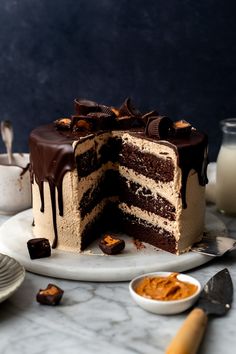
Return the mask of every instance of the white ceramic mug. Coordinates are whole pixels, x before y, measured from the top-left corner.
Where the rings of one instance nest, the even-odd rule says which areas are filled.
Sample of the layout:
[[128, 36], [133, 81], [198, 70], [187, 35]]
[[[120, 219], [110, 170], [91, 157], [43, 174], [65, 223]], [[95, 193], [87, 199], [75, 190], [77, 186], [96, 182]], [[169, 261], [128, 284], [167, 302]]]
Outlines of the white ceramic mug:
[[13, 153], [13, 160], [11, 165], [9, 165], [8, 160], [7, 154], [0, 154], [0, 214], [11, 215], [15, 214], [23, 210], [27, 209], [31, 207], [31, 188], [29, 168], [26, 168], [29, 162], [29, 154]]

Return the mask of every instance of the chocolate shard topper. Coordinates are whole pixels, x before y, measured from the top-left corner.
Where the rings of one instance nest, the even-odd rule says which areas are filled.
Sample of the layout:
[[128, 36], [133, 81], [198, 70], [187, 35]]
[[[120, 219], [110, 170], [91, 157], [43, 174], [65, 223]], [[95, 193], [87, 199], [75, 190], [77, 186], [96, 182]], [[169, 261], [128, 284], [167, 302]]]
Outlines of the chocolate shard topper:
[[149, 112], [148, 112], [142, 116], [142, 119], [145, 124], [146, 125], [148, 121], [149, 118], [151, 117], [155, 117], [159, 116], [159, 115], [158, 111], [154, 110], [153, 110]]
[[125, 116], [136, 116], [140, 117], [141, 116], [141, 112], [136, 108], [135, 107], [131, 99], [131, 98], [128, 97], [120, 107], [118, 110], [119, 114], [120, 117]]
[[99, 109], [99, 104], [95, 102], [90, 100], [77, 98], [77, 99], [74, 100], [75, 108], [75, 112], [76, 110], [77, 115], [86, 115], [89, 113], [93, 112], [97, 112], [101, 109]]
[[116, 127], [119, 129], [124, 129], [124, 130], [128, 129], [137, 128], [141, 128], [145, 127], [145, 123], [144, 122], [141, 118], [142, 117], [132, 116], [120, 116], [122, 117], [118, 117], [116, 121]]
[[74, 132], [83, 131], [88, 131], [108, 130], [113, 127], [113, 123], [112, 123], [115, 119], [115, 113], [113, 112], [111, 107], [101, 104], [96, 103], [96, 102], [84, 99], [80, 99], [76, 98], [74, 102], [75, 102], [75, 106], [76, 114], [72, 116], [72, 129]]
[[105, 113], [113, 117], [117, 116], [116, 115], [114, 111], [111, 109], [113, 108], [105, 105], [100, 104], [99, 106], [100, 112]]
[[145, 134], [150, 137], [152, 137], [158, 139], [165, 139], [169, 136], [171, 135], [173, 123], [171, 119], [165, 116], [157, 116], [155, 117], [149, 117], [146, 125]]
[[126, 98], [126, 99], [119, 109], [116, 109], [112, 108], [112, 109], [116, 116], [117, 128], [120, 129], [125, 129], [140, 128], [145, 126], [145, 124], [143, 120], [142, 119], [142, 115], [140, 111], [135, 107], [131, 99], [132, 98]]
[[72, 116], [72, 128], [74, 132], [79, 131], [92, 131], [107, 130], [112, 128], [112, 123], [114, 120], [114, 115], [101, 112], [93, 112], [86, 115], [76, 115]]

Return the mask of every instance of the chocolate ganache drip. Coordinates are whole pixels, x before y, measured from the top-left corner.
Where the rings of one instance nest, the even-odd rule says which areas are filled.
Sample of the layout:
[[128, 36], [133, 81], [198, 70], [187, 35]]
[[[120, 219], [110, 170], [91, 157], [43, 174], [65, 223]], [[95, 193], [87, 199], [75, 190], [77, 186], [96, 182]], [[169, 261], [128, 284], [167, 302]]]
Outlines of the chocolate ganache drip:
[[59, 215], [63, 217], [63, 202], [62, 183], [65, 173], [74, 169], [75, 165], [73, 149], [72, 144], [75, 139], [74, 135], [68, 136], [56, 131], [54, 126], [51, 124], [37, 128], [37, 134], [36, 130], [31, 133], [29, 145], [30, 145], [30, 165], [31, 178], [32, 184], [35, 180], [39, 187], [41, 202], [41, 207], [40, 211], [44, 213], [44, 183], [46, 180], [49, 184], [51, 200], [54, 231], [55, 238], [52, 247], [55, 248], [57, 244], [57, 228], [56, 217], [57, 219], [56, 210], [56, 191], [57, 189]]
[[178, 159], [178, 164], [182, 172], [182, 183], [181, 192], [183, 208], [187, 208], [186, 197], [186, 189], [188, 176], [191, 169], [195, 170], [198, 175], [199, 184], [203, 186], [208, 183], [206, 171], [208, 162], [207, 153], [208, 141], [207, 136], [199, 132], [191, 127], [190, 123], [183, 120], [175, 122], [164, 116], [158, 116], [156, 117], [149, 117], [146, 125], [145, 134], [149, 137], [158, 140], [166, 140], [166, 143], [169, 143], [177, 153]]

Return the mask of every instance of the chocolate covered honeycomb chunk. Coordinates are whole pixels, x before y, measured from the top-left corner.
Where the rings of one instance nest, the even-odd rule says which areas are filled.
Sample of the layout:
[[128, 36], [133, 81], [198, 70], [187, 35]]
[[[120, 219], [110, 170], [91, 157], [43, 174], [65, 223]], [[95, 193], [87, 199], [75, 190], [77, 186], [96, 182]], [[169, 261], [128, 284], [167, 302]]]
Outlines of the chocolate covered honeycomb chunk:
[[71, 127], [71, 119], [69, 118], [61, 118], [56, 120], [55, 119], [54, 124], [58, 130], [69, 130]]
[[92, 129], [92, 123], [87, 120], [83, 119], [81, 119], [76, 122], [75, 123], [73, 126], [73, 131], [82, 131], [86, 132], [87, 131], [91, 131]]
[[125, 241], [112, 235], [108, 234], [107, 234], [103, 236], [104, 237], [100, 240], [99, 245], [100, 249], [106, 254], [111, 255], [115, 255], [121, 252], [122, 252], [125, 247]]
[[43, 305], [49, 305], [54, 306], [59, 304], [63, 295], [64, 291], [56, 285], [49, 283], [46, 289], [40, 289], [36, 296], [36, 301]]
[[51, 255], [51, 247], [48, 239], [44, 238], [35, 238], [28, 240], [27, 245], [29, 253], [31, 259], [37, 259], [41, 258], [50, 257]]
[[190, 135], [192, 127], [190, 123], [184, 120], [180, 120], [173, 123], [173, 132], [174, 136], [179, 137], [185, 137]]

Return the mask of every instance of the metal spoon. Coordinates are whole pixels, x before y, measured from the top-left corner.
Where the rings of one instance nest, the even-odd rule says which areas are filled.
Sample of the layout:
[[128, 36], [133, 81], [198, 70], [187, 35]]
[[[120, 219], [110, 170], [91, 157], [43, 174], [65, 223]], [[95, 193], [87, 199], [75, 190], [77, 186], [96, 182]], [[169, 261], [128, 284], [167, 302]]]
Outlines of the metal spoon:
[[12, 124], [9, 120], [8, 120], [4, 120], [6, 121], [1, 121], [1, 133], [2, 139], [5, 145], [8, 157], [8, 163], [11, 164], [12, 164], [13, 157], [12, 152], [13, 131]]

